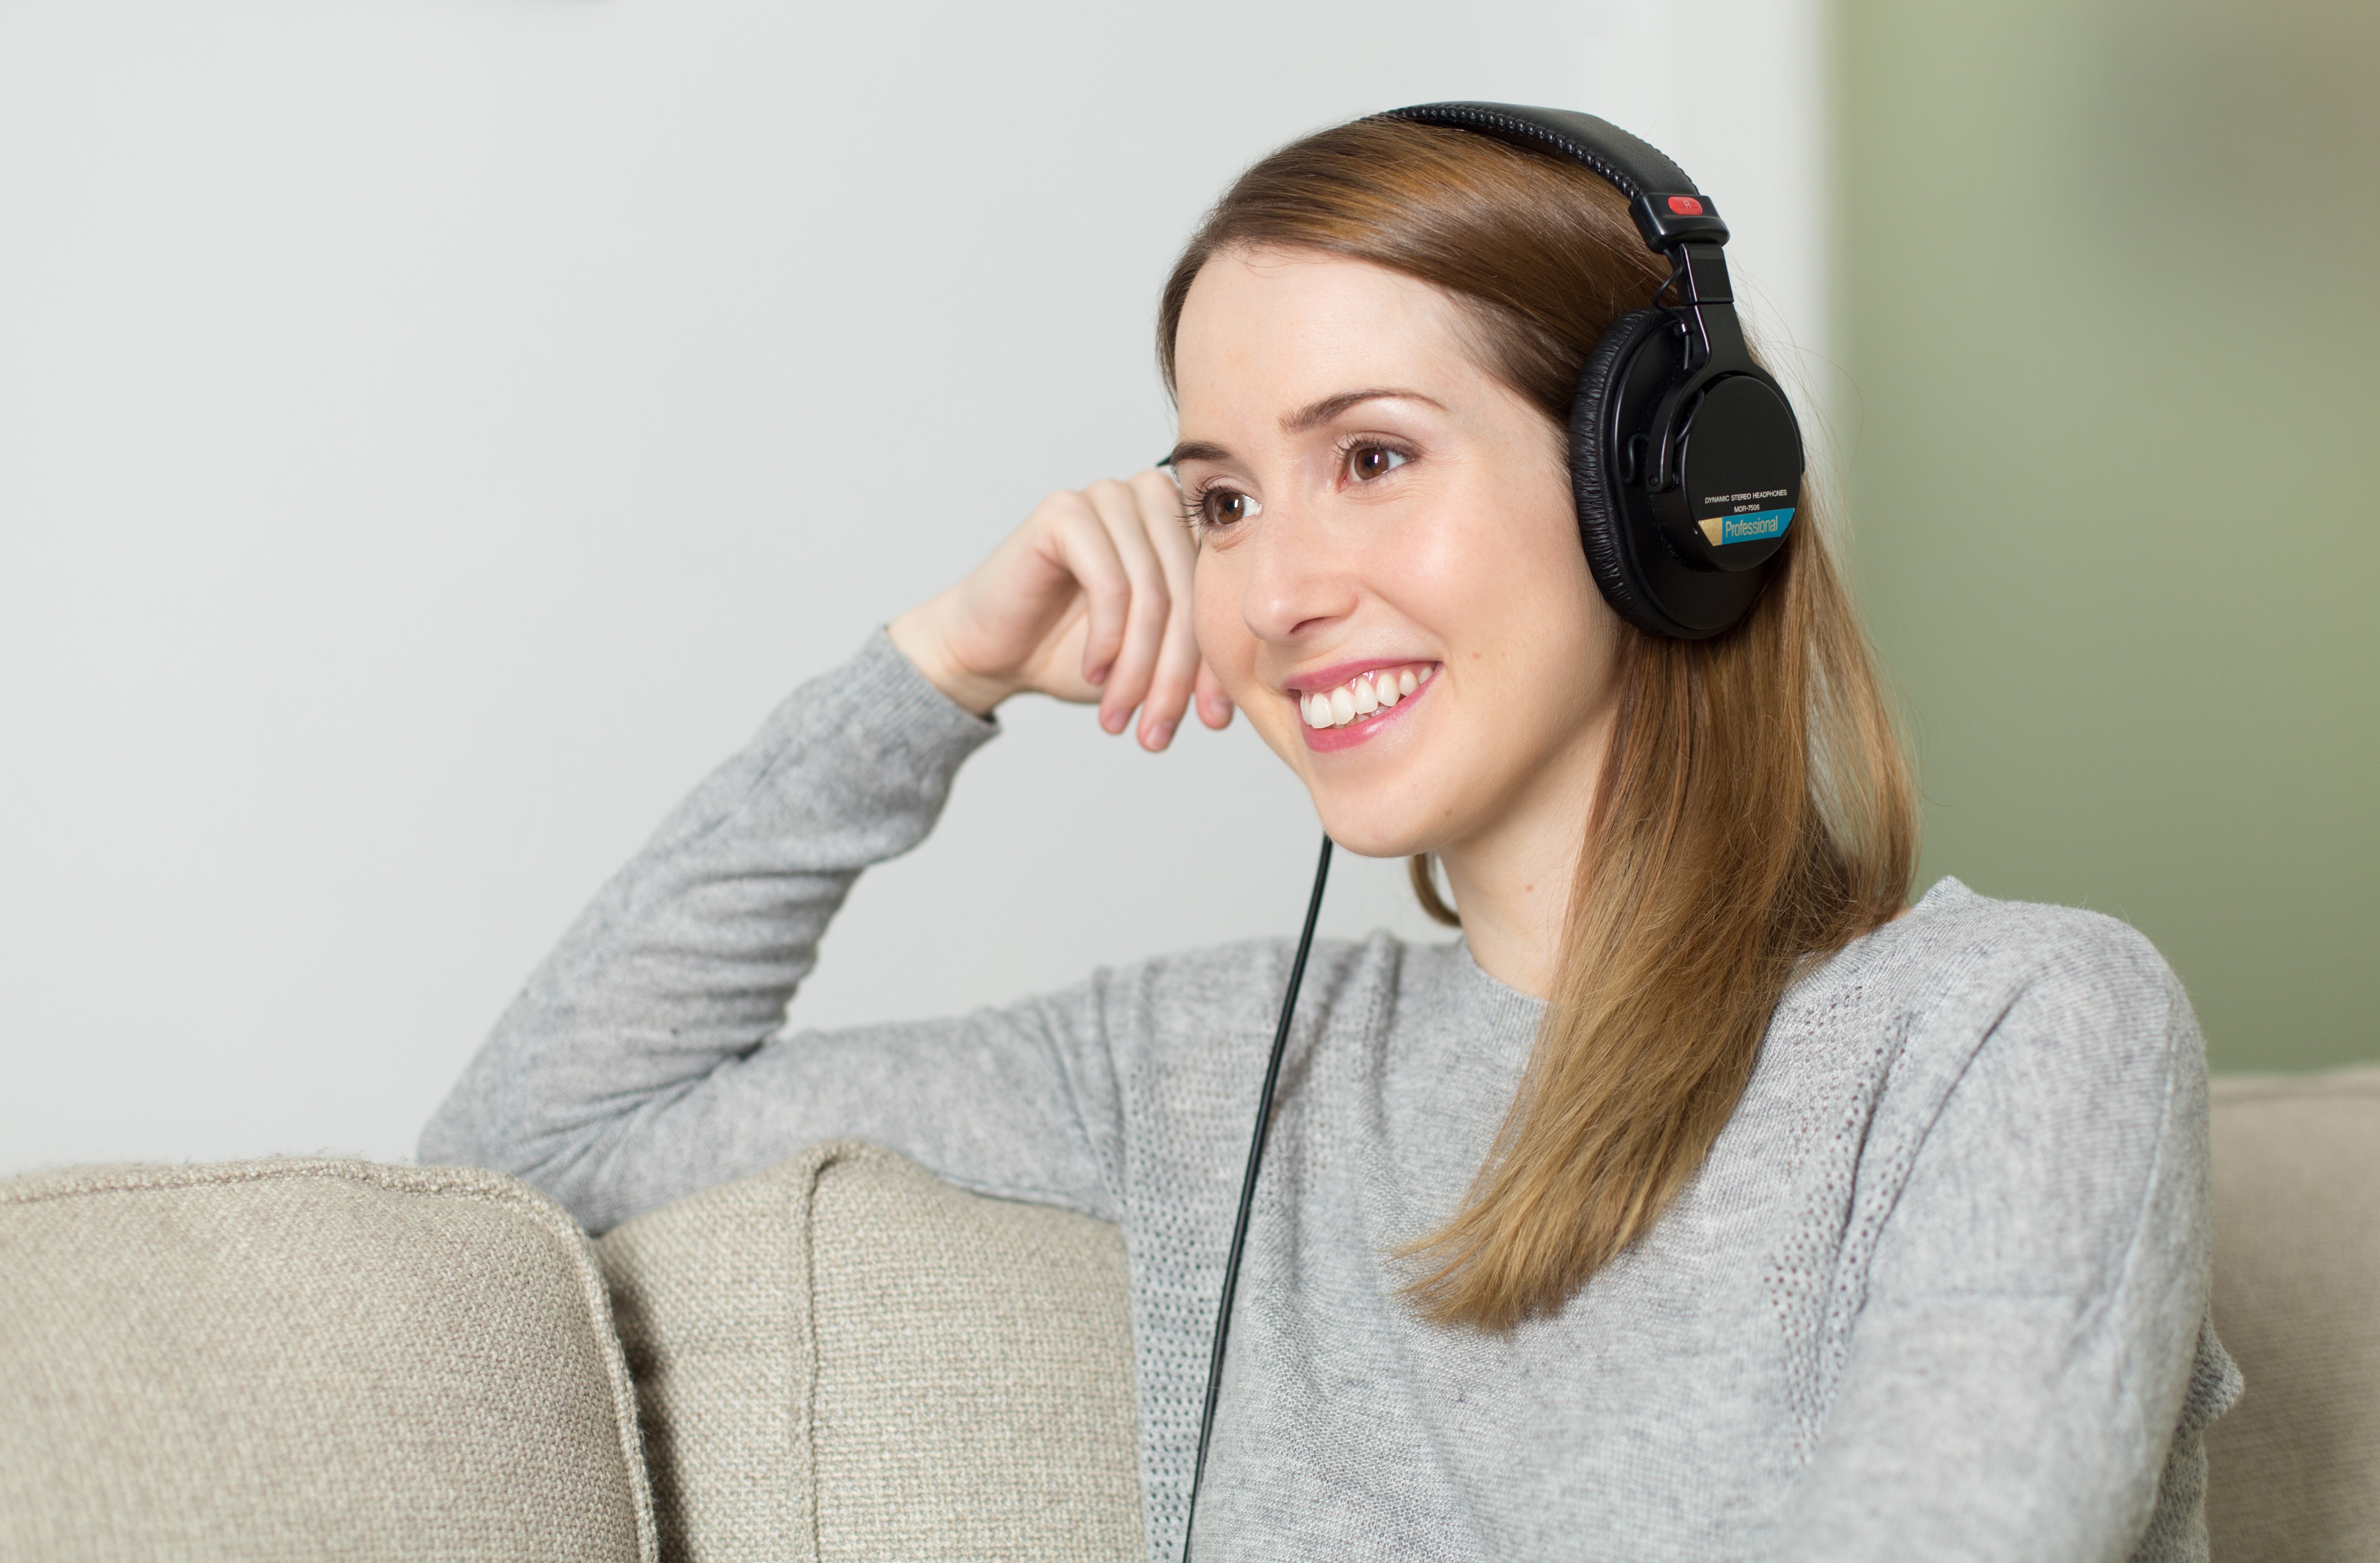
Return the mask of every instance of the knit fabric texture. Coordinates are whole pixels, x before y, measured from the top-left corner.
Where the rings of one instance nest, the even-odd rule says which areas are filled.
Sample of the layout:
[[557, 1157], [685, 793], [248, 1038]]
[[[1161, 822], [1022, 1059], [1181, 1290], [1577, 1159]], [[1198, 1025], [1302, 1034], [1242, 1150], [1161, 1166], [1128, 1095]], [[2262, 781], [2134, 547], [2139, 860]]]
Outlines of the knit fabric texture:
[[[1500, 1336], [1427, 1326], [1401, 1301], [1392, 1253], [1457, 1208], [1513, 1097], [1543, 1006], [1481, 972], [1462, 945], [1408, 945], [1388, 936], [1317, 945], [1293, 1025], [1245, 1263], [1195, 1547], [1199, 1563], [1228, 1559], [2103, 1559], [2204, 1557], [2202, 1428], [2237, 1394], [2238, 1376], [2209, 1327], [2207, 1090], [2203, 1045], [2179, 984], [2145, 939], [2105, 916], [1988, 900], [1946, 879], [1912, 912], [1806, 972], [1778, 1009], [1745, 1095], [1694, 1181], [1653, 1230], [1553, 1315]], [[542, 1186], [598, 1231], [837, 1135], [881, 1145], [969, 1189], [1118, 1221], [1129, 1258], [1146, 1549], [1158, 1563], [1179, 1557], [1212, 1320], [1254, 1098], [1291, 950], [1265, 939], [1099, 971], [1074, 989], [951, 1019], [809, 1031], [786, 1009], [856, 875], [926, 837], [963, 758], [997, 730], [946, 701], [880, 635], [844, 667], [797, 690], [600, 893], [522, 991], [422, 1136], [422, 1159], [498, 1167]]]
[[1126, 1267], [1117, 1228], [1068, 1211], [969, 1193], [878, 1147], [827, 1141], [774, 1168], [695, 1194], [613, 1230], [599, 1245], [641, 1404], [665, 1563], [865, 1563], [892, 1557], [925, 1563], [1129, 1563], [1141, 1550]]
[[655, 1541], [631, 1389], [591, 1252], [574, 1222], [538, 1192], [486, 1171], [296, 1158], [71, 1170], [0, 1182], [0, 1559], [64, 1563], [139, 1558], [264, 1560], [393, 1558], [654, 1563]]
[[2247, 1393], [2207, 1438], [2216, 1476], [2207, 1509], [2216, 1557], [2341, 1563], [2380, 1556], [2380, 1067], [2366, 1066], [2312, 1077], [2238, 1077], [2216, 1082], [2213, 1123], [2217, 1169], [2216, 1308], [2248, 1380]]

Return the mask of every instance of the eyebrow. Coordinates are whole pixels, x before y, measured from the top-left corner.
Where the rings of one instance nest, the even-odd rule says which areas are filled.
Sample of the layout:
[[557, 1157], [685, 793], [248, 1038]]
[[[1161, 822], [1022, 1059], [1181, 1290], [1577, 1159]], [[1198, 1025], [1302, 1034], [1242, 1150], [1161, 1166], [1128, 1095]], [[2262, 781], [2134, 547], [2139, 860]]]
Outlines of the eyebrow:
[[1416, 392], [1399, 388], [1368, 388], [1339, 394], [1320, 400], [1281, 419], [1281, 431], [1293, 434], [1307, 431], [1336, 418], [1354, 406], [1375, 399], [1394, 398], [1418, 401], [1443, 411], [1442, 405]]
[[1206, 442], [1184, 442], [1176, 444], [1160, 465], [1177, 467], [1185, 461], [1222, 462], [1229, 459], [1229, 453], [1220, 445]]
[[[1283, 433], [1302, 433], [1331, 421], [1351, 408], [1367, 401], [1390, 398], [1416, 401], [1443, 411], [1443, 405], [1417, 392], [1402, 388], [1373, 387], [1335, 394], [1284, 416], [1280, 421]], [[1177, 444], [1167, 457], [1167, 464], [1176, 466], [1186, 461], [1220, 462], [1230, 460], [1230, 454], [1222, 446], [1209, 442], [1184, 442]]]

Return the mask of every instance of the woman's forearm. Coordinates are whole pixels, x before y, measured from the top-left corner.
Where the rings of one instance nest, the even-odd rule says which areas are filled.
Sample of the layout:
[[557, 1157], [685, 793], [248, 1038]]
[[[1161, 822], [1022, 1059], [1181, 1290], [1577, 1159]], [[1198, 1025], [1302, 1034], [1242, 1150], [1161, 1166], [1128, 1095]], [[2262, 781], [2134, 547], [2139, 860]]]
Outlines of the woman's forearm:
[[[527, 984], [421, 1135], [421, 1159], [492, 1167], [536, 1181], [592, 1226], [607, 1226], [672, 1193], [686, 1148], [668, 1144], [669, 1108], [777, 1032], [826, 927], [862, 868], [916, 846], [935, 822], [958, 764], [997, 729], [948, 702], [880, 634], [845, 665], [802, 685], [772, 714], [752, 743], [708, 777], [595, 899]], [[703, 1159], [783, 1154], [795, 1146], [714, 1147]]]

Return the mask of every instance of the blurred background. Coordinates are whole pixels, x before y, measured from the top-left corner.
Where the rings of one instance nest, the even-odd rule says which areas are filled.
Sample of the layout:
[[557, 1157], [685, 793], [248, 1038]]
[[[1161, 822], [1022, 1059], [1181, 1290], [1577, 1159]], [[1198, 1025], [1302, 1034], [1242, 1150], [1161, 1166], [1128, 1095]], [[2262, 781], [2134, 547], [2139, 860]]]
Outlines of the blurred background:
[[2380, 431], [2380, 10], [2364, 0], [1966, 0], [1921, 6], [1840, 0], [1833, 23], [1838, 350], [1858, 395], [1850, 472], [1857, 570], [1869, 619], [1911, 712], [1927, 804], [1926, 866], [1995, 895], [2092, 905], [2141, 927], [2184, 977], [2219, 1070], [2299, 1070], [2380, 1056], [2380, 993], [2360, 975], [2380, 932], [2380, 606], [2372, 596]]
[[[2373, 386], [2380, 29], [2341, 1], [1581, 3], [816, 7], [741, 0], [18, 0], [0, 14], [0, 1166], [334, 1149], [395, 1158], [549, 942], [673, 802], [795, 685], [969, 565], [1046, 491], [1144, 465], [1173, 438], [1148, 339], [1155, 288], [1204, 206], [1247, 161], [1304, 130], [1395, 103], [1463, 95], [1588, 107], [1662, 144], [1728, 212], [1756, 325], [1810, 415], [1873, 624], [1911, 721], [1928, 798], [1927, 878], [1952, 872], [1988, 894], [2098, 906], [2147, 930], [2190, 984], [2220, 1069], [2301, 1069], [2380, 1054], [2380, 1005], [2350, 975], [2373, 919], [2375, 615], [2358, 599]], [[1316, 835], [1309, 807], [1242, 723], [1152, 758], [1099, 735], [1083, 709], [1016, 702], [927, 846], [862, 879], [795, 1012], [808, 1023], [941, 1012], [1064, 984], [1098, 962], [1294, 927]], [[1402, 894], [1401, 866], [1341, 859], [1326, 925], [1437, 938]]]

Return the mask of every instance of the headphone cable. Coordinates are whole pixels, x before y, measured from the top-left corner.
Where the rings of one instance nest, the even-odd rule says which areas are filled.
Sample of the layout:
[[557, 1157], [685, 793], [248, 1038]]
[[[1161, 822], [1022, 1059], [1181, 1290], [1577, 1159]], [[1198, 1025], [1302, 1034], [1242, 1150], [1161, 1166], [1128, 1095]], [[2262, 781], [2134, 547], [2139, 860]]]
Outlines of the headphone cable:
[[1323, 839], [1305, 920], [1293, 962], [1263, 1082], [1220, 1292], [1181, 1557], [1186, 1562], [1220, 1393], [1220, 1378], [1237, 1284], [1279, 1074], [1323, 898], [1334, 844], [1326, 833]]

